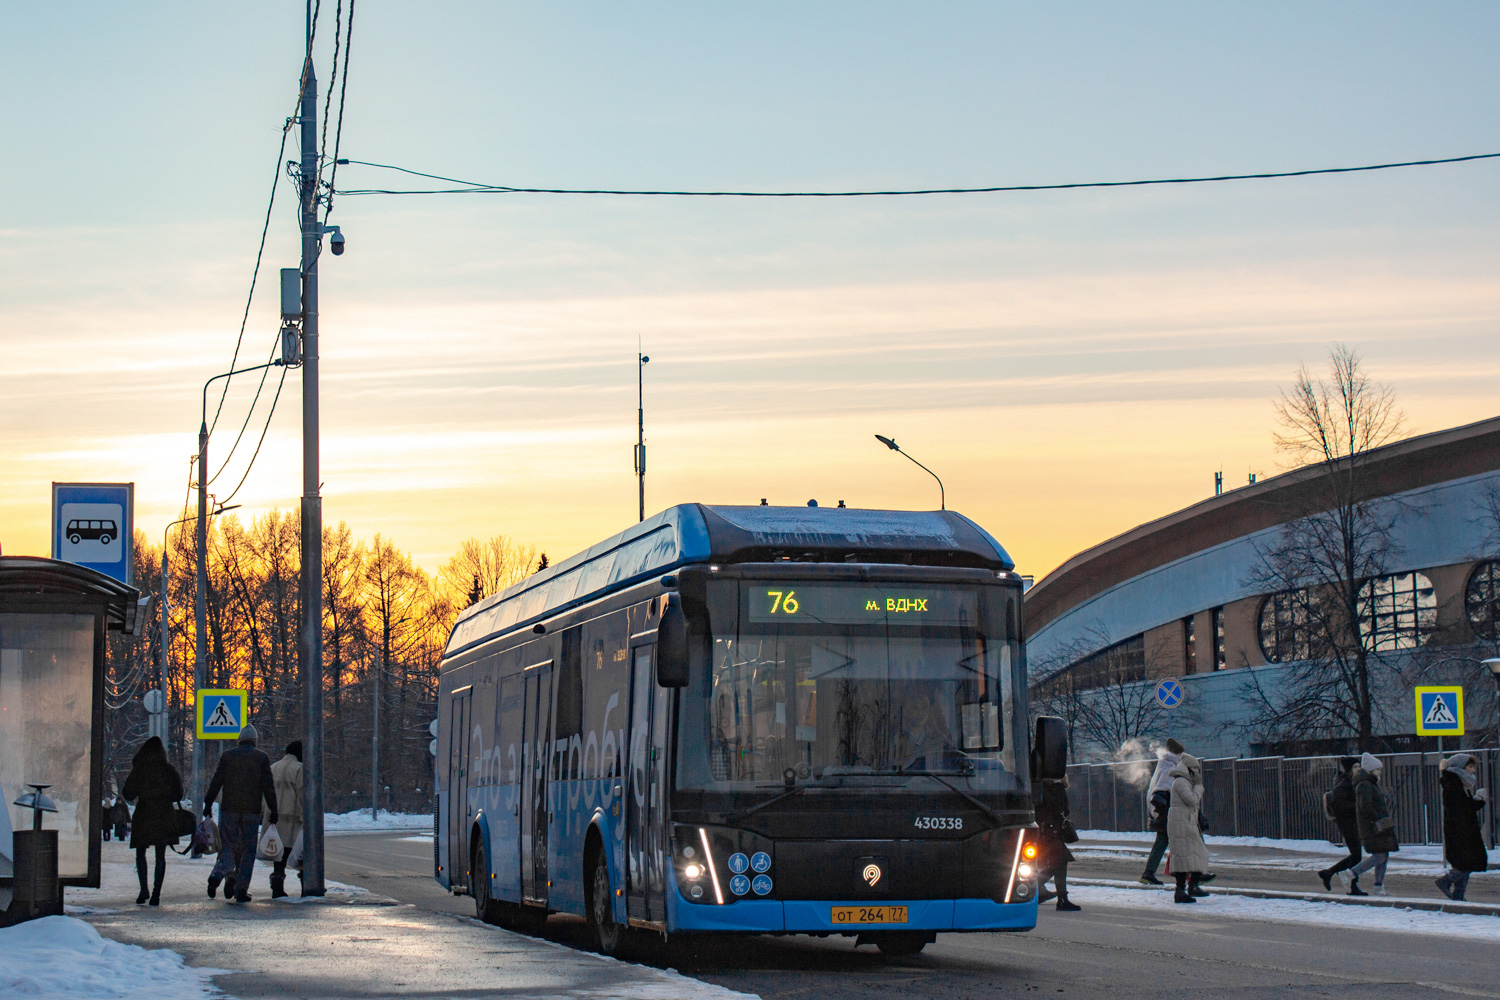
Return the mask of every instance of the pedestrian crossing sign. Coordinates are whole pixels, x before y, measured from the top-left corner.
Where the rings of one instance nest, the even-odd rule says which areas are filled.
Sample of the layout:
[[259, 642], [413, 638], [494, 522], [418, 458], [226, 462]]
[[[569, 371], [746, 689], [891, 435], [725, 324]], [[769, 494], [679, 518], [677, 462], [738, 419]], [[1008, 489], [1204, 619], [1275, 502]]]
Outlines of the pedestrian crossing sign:
[[1419, 735], [1439, 735], [1464, 736], [1463, 688], [1459, 686], [1427, 686], [1415, 688], [1416, 730]]
[[196, 692], [195, 709], [197, 738], [202, 739], [237, 739], [240, 731], [247, 721], [248, 691], [233, 689], [201, 689]]

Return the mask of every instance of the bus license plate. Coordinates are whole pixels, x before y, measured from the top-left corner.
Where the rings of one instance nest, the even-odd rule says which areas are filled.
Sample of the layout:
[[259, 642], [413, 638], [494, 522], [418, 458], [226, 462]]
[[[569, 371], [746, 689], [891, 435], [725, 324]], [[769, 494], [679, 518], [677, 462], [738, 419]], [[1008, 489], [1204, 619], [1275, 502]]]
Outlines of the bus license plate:
[[904, 906], [846, 906], [844, 907], [832, 907], [830, 920], [834, 924], [863, 924], [908, 923], [908, 908]]

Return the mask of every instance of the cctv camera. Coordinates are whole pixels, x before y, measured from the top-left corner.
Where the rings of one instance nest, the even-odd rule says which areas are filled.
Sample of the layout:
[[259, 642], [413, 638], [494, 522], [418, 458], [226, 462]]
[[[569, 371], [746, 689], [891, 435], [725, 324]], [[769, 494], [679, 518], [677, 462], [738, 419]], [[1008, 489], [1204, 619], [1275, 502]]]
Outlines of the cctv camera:
[[330, 245], [334, 255], [343, 255], [345, 248], [345, 238], [341, 232], [335, 230], [330, 237]]

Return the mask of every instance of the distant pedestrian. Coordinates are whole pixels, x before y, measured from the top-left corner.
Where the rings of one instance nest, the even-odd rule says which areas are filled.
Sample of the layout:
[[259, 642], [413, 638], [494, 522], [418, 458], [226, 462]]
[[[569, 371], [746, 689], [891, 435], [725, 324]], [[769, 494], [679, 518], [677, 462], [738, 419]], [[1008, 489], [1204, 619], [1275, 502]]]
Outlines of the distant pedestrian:
[[1361, 861], [1362, 853], [1357, 821], [1354, 782], [1359, 759], [1350, 755], [1339, 758], [1340, 773], [1332, 788], [1325, 796], [1325, 809], [1331, 816], [1338, 829], [1348, 851], [1348, 855], [1336, 864], [1317, 873], [1327, 891], [1332, 891], [1332, 877], [1338, 874], [1347, 885], [1353, 877], [1343, 874]]
[[[1394, 830], [1395, 822], [1391, 814], [1387, 799], [1379, 783], [1384, 763], [1367, 751], [1360, 757], [1360, 772], [1355, 780], [1356, 816], [1359, 838], [1369, 856], [1349, 870], [1353, 877], [1349, 893], [1354, 896], [1375, 895], [1386, 895], [1383, 885], [1390, 853], [1399, 851], [1399, 844]], [[1369, 894], [1359, 888], [1359, 876], [1373, 868], [1376, 882]]]
[[123, 842], [129, 834], [132, 818], [130, 808], [123, 797], [116, 797], [111, 820], [113, 824], [116, 839]]
[[[158, 906], [165, 873], [165, 848], [177, 845], [175, 806], [184, 795], [180, 775], [168, 760], [161, 738], [152, 735], [137, 752], [121, 794], [121, 799], [133, 799], [137, 801], [129, 842], [136, 852], [136, 866], [140, 889], [136, 903]], [[148, 894], [146, 849], [155, 848], [154, 880]]]
[[[1056, 780], [1042, 780], [1036, 796], [1035, 813], [1038, 826], [1038, 866], [1039, 903], [1057, 897], [1056, 910], [1067, 912], [1078, 912], [1082, 907], [1070, 901], [1066, 881], [1068, 863], [1075, 858], [1066, 845], [1077, 840], [1078, 836], [1069, 817], [1068, 781], [1066, 777]], [[1046, 891], [1044, 884], [1050, 878], [1055, 882], [1055, 892]]]
[[102, 801], [102, 840], [108, 842], [111, 838], [114, 826], [113, 822], [115, 797], [107, 796]]
[[286, 869], [294, 848], [294, 841], [301, 835], [302, 819], [301, 801], [303, 768], [302, 761], [302, 741], [294, 740], [286, 747], [284, 756], [270, 767], [275, 789], [276, 810], [265, 810], [263, 822], [276, 824], [283, 847], [282, 855], [273, 862], [273, 872], [270, 877], [273, 899], [286, 896], [285, 887]]
[[248, 891], [253, 869], [262, 815], [262, 800], [267, 805], [270, 822], [275, 823], [279, 817], [269, 757], [255, 746], [258, 734], [254, 726], [248, 724], [241, 729], [236, 747], [223, 753], [204, 797], [205, 816], [222, 790], [223, 799], [220, 809], [219, 828], [222, 845], [218, 861], [208, 880], [208, 896], [213, 898], [221, 880], [225, 881], [225, 900], [243, 903], [251, 900]]
[[1471, 873], [1487, 871], [1487, 855], [1480, 828], [1479, 815], [1487, 803], [1488, 791], [1476, 788], [1478, 760], [1469, 754], [1457, 753], [1441, 765], [1440, 785], [1443, 799], [1444, 855], [1450, 870], [1435, 882], [1446, 897], [1463, 902]]
[[1168, 847], [1168, 813], [1170, 808], [1171, 770], [1176, 767], [1185, 748], [1177, 739], [1171, 738], [1166, 740], [1165, 750], [1159, 752], [1159, 758], [1147, 789], [1150, 830], [1155, 831], [1155, 838], [1147, 858], [1145, 870], [1138, 881], [1144, 884], [1159, 886], [1163, 884], [1156, 874]]
[[1197, 898], [1209, 895], [1200, 884], [1208, 867], [1209, 859], [1200, 821], [1200, 812], [1204, 792], [1202, 764], [1198, 759], [1184, 752], [1169, 773], [1172, 779], [1168, 817], [1168, 836], [1171, 855], [1171, 870], [1176, 882], [1174, 901], [1178, 903], [1195, 903]]

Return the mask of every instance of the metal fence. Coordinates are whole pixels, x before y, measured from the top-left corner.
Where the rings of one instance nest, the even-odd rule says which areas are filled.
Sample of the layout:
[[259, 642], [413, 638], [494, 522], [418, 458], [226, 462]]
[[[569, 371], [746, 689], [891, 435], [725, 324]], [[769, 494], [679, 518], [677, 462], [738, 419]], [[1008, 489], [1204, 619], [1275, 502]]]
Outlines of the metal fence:
[[[1276, 757], [1211, 759], [1204, 761], [1205, 800], [1202, 808], [1209, 835], [1341, 841], [1336, 825], [1323, 814], [1322, 798], [1338, 776], [1338, 756], [1293, 758]], [[1119, 832], [1148, 831], [1147, 789], [1155, 760], [1069, 765], [1071, 817], [1078, 828]], [[1442, 844], [1442, 806], [1438, 764], [1448, 754], [1430, 753], [1383, 754], [1382, 785], [1391, 806], [1401, 844]], [[1480, 759], [1479, 786], [1491, 789], [1492, 803], [1500, 774], [1500, 754], [1493, 750], [1464, 751]], [[1495, 808], [1488, 808], [1481, 820], [1487, 845], [1493, 849], [1499, 832]]]

